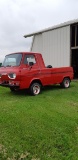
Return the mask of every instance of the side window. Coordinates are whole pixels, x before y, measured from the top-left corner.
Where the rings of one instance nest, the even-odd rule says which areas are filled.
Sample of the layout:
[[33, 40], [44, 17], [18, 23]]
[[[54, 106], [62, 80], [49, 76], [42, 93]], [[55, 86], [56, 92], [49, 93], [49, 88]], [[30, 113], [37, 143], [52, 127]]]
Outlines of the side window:
[[29, 64], [31, 61], [34, 65], [36, 62], [34, 55], [26, 55], [24, 59], [24, 64]]

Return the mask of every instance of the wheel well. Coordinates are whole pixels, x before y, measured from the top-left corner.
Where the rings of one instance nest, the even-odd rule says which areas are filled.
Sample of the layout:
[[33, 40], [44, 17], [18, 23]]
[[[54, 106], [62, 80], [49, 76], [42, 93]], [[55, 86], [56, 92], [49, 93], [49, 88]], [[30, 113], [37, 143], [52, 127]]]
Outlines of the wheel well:
[[42, 87], [42, 84], [40, 80], [38, 79], [36, 79], [32, 81], [30, 85], [30, 86], [34, 83], [39, 83]]
[[70, 77], [68, 76], [66, 77], [64, 77], [63, 80], [66, 78], [67, 78], [71, 81]]

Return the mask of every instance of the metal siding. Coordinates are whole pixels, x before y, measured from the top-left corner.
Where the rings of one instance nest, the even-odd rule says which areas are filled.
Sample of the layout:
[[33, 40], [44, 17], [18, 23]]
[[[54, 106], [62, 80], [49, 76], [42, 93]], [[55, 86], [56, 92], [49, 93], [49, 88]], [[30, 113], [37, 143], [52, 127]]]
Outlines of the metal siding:
[[65, 26], [67, 27], [64, 27], [52, 30], [47, 32], [43, 32], [42, 34], [36, 35], [35, 36], [34, 42], [33, 44], [32, 51], [39, 52], [41, 52], [43, 56], [45, 63], [45, 65], [49, 65], [50, 64], [54, 67], [70, 66], [70, 26]]
[[42, 40], [42, 34], [41, 34], [34, 36], [34, 38], [33, 43], [31, 51], [36, 52], [40, 52], [41, 54], [42, 50], [42, 43], [43, 45]]

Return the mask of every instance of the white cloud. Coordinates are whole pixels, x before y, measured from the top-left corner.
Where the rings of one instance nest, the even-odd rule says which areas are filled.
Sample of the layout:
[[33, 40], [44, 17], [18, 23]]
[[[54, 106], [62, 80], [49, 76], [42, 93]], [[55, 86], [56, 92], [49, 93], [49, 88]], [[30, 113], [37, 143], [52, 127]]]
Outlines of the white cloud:
[[26, 39], [22, 37], [24, 36], [23, 35], [30, 33], [31, 33], [40, 29], [41, 29], [52, 26], [56, 24], [64, 22], [69, 20], [78, 18], [78, 1], [76, 0], [65, 0], [67, 1], [59, 0], [2, 0], [2, 1], [0, 0], [0, 61], [2, 61], [4, 57], [3, 55], [7, 54], [8, 53], [20, 51], [24, 51], [29, 50], [31, 42], [31, 38]]

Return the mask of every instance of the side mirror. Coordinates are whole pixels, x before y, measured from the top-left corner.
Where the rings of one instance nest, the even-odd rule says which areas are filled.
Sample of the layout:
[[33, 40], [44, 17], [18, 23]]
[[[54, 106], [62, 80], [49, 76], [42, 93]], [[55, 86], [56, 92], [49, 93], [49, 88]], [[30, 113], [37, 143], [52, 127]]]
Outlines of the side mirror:
[[29, 62], [29, 65], [32, 66], [35, 64], [33, 62]]

